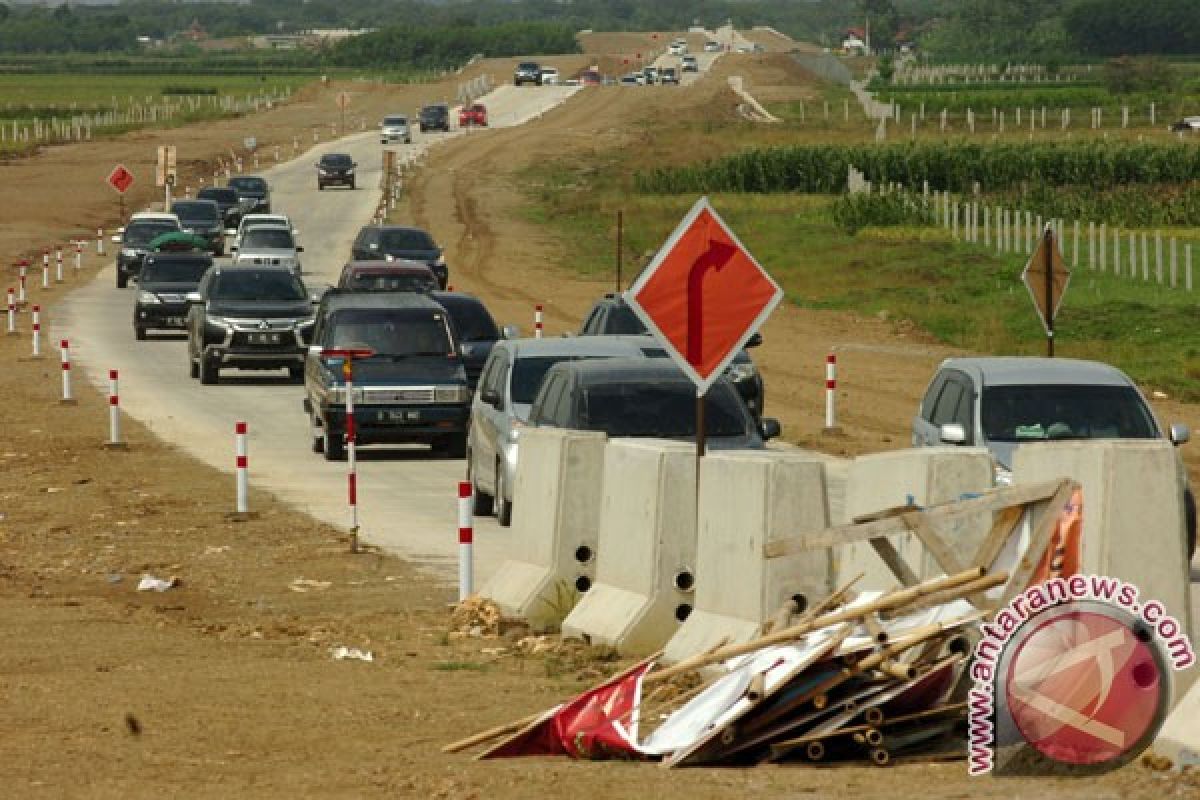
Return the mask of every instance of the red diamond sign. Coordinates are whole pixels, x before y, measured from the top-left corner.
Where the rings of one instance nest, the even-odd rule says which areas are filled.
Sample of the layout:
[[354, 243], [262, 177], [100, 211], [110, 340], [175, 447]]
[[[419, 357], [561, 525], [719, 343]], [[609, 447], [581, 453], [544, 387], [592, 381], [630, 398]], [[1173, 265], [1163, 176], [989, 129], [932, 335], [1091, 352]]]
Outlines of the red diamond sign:
[[782, 299], [783, 292], [711, 207], [706, 198], [700, 198], [627, 293], [627, 302], [696, 385], [699, 394], [705, 393]]
[[134, 176], [122, 165], [118, 164], [113, 169], [108, 176], [107, 181], [117, 192], [124, 194], [134, 181]]

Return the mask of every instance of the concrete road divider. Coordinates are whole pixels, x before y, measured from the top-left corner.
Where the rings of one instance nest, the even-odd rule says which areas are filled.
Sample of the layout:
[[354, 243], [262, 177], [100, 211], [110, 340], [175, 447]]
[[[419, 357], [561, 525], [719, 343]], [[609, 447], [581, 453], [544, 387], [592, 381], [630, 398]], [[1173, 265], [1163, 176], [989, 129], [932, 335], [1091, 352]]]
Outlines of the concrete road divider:
[[523, 618], [538, 631], [557, 628], [576, 602], [594, 583], [601, 501], [604, 491], [605, 434], [597, 432], [572, 431], [550, 428], [523, 428], [520, 441], [520, 464], [514, 488], [513, 534], [509, 560], [504, 562], [479, 593], [495, 602], [505, 615]]
[[[985, 448], [936, 447], [909, 449], [859, 456], [850, 463], [846, 481], [845, 519], [837, 522], [848, 523], [867, 515], [906, 505], [925, 506], [947, 502], [991, 488], [994, 482], [994, 471], [991, 456]], [[862, 572], [864, 576], [855, 587], [860, 590], [886, 590], [896, 586], [896, 577], [871, 542], [857, 542], [840, 549], [837, 555], [838, 586]], [[888, 539], [893, 548], [915, 570], [917, 579], [932, 577], [943, 572], [913, 534], [901, 534]], [[986, 520], [974, 520], [969, 523], [975, 531], [962, 531], [952, 539], [960, 561], [967, 564], [987, 531]]]
[[[1081, 485], [1083, 499], [1080, 572], [1119, 578], [1137, 587], [1144, 601], [1157, 600], [1197, 639], [1191, 616], [1189, 561], [1187, 557], [1182, 482], [1179, 475], [1173, 445], [1163, 440], [1099, 440], [1095, 441], [1065, 441], [1043, 446], [1035, 443], [1018, 448], [1014, 461], [1014, 485], [1035, 482], [1053, 477], [1070, 477]], [[1195, 669], [1177, 675], [1183, 683], [1195, 680]], [[1183, 686], [1176, 696], [1177, 700], [1187, 687]]]
[[800, 611], [833, 591], [833, 554], [829, 548], [768, 560], [763, 549], [773, 535], [793, 535], [830, 528], [826, 467], [828, 458], [801, 451], [765, 451], [761, 452], [719, 452], [706, 455], [701, 466], [697, 529], [695, 609], [665, 647], [664, 662], [674, 663], [712, 648], [724, 640], [728, 644], [746, 643], [761, 634], [762, 626], [786, 603], [795, 599]]
[[661, 440], [619, 439], [607, 443], [604, 460], [604, 495], [601, 503], [596, 582], [562, 624], [562, 635], [616, 647], [622, 654], [647, 654], [664, 646], [691, 612], [694, 605], [696, 525], [695, 445]]

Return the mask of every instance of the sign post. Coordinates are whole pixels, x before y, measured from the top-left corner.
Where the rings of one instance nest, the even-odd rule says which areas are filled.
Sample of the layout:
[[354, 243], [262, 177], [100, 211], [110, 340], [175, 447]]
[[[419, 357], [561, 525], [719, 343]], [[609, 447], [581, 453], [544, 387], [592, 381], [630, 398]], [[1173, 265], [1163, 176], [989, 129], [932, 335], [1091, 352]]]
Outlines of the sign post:
[[118, 192], [119, 196], [120, 219], [123, 225], [125, 219], [124, 200], [125, 193], [134, 182], [134, 175], [121, 164], [116, 164], [107, 177], [107, 182]]
[[1022, 274], [1022, 280], [1029, 293], [1046, 332], [1047, 356], [1054, 357], [1054, 342], [1055, 320], [1070, 280], [1071, 272], [1063, 260], [1052, 225], [1047, 224]]
[[668, 354], [696, 385], [697, 468], [706, 448], [705, 395], [782, 299], [783, 292], [716, 213], [705, 196], [696, 203], [626, 294], [628, 305], [666, 349]]
[[157, 149], [156, 178], [156, 186], [164, 189], [164, 210], [170, 210], [172, 189], [177, 179], [176, 162], [176, 147], [172, 145], [160, 145]]
[[340, 111], [340, 131], [343, 136], [345, 133], [345, 119], [346, 109], [350, 101], [350, 97], [348, 93], [344, 91], [340, 91], [337, 96], [337, 101]]
[[[351, 552], [359, 553], [358, 534], [359, 530], [357, 500], [356, 449], [355, 426], [353, 395], [353, 359], [370, 357], [376, 352], [370, 348], [326, 348], [321, 351], [322, 358], [343, 358], [343, 384], [345, 396], [346, 440], [348, 471], [348, 501], [351, 513]], [[325, 434], [327, 438], [326, 447], [330, 446], [328, 440], [331, 432], [327, 430]]]

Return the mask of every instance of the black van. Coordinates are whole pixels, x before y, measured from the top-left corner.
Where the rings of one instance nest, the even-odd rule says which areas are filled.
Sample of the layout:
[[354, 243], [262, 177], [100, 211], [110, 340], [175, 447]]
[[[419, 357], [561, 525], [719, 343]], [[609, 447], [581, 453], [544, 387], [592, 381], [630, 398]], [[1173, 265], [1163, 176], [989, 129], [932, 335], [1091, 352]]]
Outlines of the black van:
[[419, 127], [421, 132], [437, 131], [450, 132], [450, 119], [448, 106], [444, 104], [435, 104], [422, 107], [419, 114]]

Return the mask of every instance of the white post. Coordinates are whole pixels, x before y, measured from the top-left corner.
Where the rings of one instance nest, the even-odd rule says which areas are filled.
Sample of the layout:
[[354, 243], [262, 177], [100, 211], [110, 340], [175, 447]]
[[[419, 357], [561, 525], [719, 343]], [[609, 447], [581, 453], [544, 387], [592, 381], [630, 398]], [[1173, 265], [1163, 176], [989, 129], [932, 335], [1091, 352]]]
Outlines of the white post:
[[1131, 278], [1137, 279], [1137, 249], [1136, 234], [1131, 231], [1129, 235], [1130, 271]]
[[109, 445], [121, 445], [120, 426], [119, 392], [118, 387], [118, 371], [114, 369], [109, 369], [109, 412], [110, 432]]
[[1118, 277], [1121, 273], [1120, 232], [1114, 227], [1113, 236], [1113, 275]]
[[1107, 260], [1106, 256], [1108, 232], [1106, 223], [1101, 223], [1099, 238], [1099, 256], [1100, 272], [1107, 272]]
[[55, 280], [56, 283], [61, 283], [64, 281], [63, 268], [63, 258], [62, 249], [61, 245], [56, 248], [56, 257]]
[[1025, 210], [1025, 250], [1026, 254], [1032, 254], [1033, 250], [1033, 244], [1034, 230], [1032, 224], [1032, 212]]
[[248, 459], [247, 436], [247, 423], [243, 421], [236, 421], [235, 426], [235, 457], [236, 479], [236, 513], [241, 514], [248, 514]]
[[1192, 292], [1193, 286], [1192, 259], [1192, 246], [1189, 242], [1184, 248], [1185, 264], [1185, 287], [1188, 292]]
[[535, 338], [543, 338], [543, 308], [542, 304], [537, 304], [535, 307], [535, 318], [534, 322]]
[[1176, 288], [1178, 279], [1177, 244], [1176, 238], [1172, 237], [1169, 242], [1170, 248], [1170, 257], [1169, 261], [1170, 271], [1170, 288]]
[[991, 208], [985, 205], [983, 209], [983, 243], [985, 247], [991, 247], [990, 222]]
[[1149, 257], [1148, 234], [1142, 231], [1141, 238], [1141, 251], [1142, 269], [1143, 281], [1149, 281]]
[[1157, 283], [1161, 285], [1164, 281], [1164, 270], [1163, 247], [1162, 236], [1161, 231], [1156, 231], [1155, 236], [1155, 254], [1156, 276]]
[[461, 481], [458, 485], [458, 524], [459, 546], [459, 602], [463, 601], [473, 593], [473, 531], [472, 508], [472, 484], [468, 481]]
[[96, 251], [97, 255], [102, 256], [105, 254], [104, 241], [104, 232], [102, 228], [97, 228]]
[[35, 304], [32, 308], [32, 356], [35, 358], [41, 358], [40, 345], [40, 306]]
[[1089, 221], [1088, 230], [1089, 269], [1095, 272], [1096, 266], [1096, 243], [1095, 239], [1096, 229], [1094, 221]]
[[63, 391], [62, 402], [72, 402], [70, 367], [69, 342], [66, 338], [60, 341], [62, 372], [62, 387]]
[[17, 335], [16, 324], [16, 312], [15, 289], [10, 287], [7, 293], [7, 335]]
[[826, 365], [825, 430], [832, 430], [836, 428], [836, 397], [836, 355], [833, 351], [827, 354]]
[[1079, 263], [1080, 239], [1080, 230], [1081, 226], [1079, 220], [1075, 220], [1073, 226], [1073, 251], [1072, 266], [1077, 267]]

